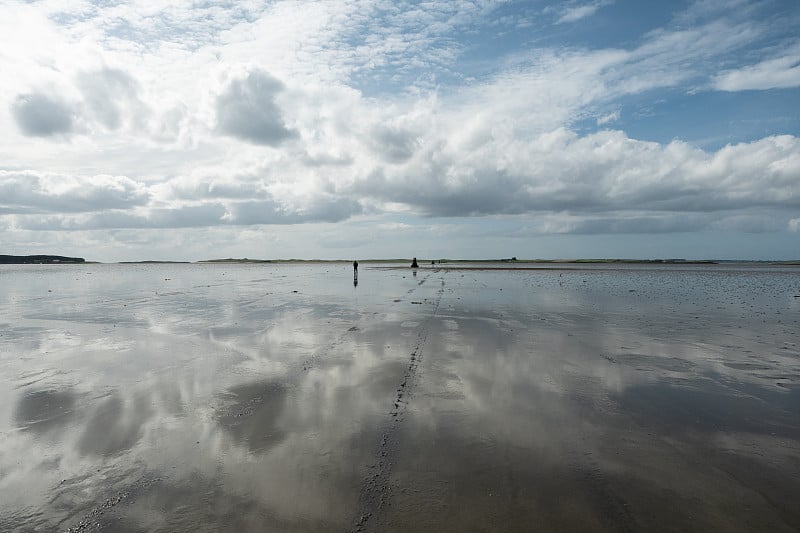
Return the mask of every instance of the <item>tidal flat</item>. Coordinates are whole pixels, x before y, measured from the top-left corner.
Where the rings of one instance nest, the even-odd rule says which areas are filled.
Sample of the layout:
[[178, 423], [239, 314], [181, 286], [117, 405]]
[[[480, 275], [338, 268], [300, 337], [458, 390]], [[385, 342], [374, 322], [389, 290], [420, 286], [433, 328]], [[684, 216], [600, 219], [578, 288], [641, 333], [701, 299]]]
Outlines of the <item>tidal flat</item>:
[[377, 531], [798, 531], [800, 521], [800, 267], [745, 265], [566, 265], [562, 268], [512, 269], [425, 266], [417, 271], [391, 265], [361, 265], [357, 286], [347, 263], [261, 264], [0, 265], [0, 531]]

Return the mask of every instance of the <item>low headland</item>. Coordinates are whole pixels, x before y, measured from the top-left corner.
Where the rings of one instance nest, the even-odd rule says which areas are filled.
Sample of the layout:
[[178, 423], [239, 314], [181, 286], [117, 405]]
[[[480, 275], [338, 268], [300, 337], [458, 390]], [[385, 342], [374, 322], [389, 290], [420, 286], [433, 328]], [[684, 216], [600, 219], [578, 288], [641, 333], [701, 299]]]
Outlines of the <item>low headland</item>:
[[77, 257], [70, 257], [55, 255], [28, 255], [24, 256], [10, 255], [0, 255], [0, 264], [69, 264], [84, 263], [87, 261], [83, 258]]

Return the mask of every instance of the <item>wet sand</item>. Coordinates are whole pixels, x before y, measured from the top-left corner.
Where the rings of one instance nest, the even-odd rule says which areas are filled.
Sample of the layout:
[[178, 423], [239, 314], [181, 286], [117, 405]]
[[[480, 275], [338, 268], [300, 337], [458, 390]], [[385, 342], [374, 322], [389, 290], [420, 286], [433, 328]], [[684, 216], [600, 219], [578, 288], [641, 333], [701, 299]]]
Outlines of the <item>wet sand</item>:
[[418, 269], [361, 267], [355, 287], [350, 265], [45, 265], [0, 266], [0, 531], [709, 531], [797, 531], [800, 524], [800, 268], [726, 265], [680, 266], [625, 265], [513, 270]]

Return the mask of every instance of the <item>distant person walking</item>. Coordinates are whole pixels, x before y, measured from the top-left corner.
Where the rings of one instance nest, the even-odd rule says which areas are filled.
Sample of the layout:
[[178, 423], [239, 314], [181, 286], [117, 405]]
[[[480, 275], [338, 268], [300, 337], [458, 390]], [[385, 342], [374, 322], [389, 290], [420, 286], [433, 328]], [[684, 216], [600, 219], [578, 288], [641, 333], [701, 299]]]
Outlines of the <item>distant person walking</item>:
[[354, 279], [357, 279], [358, 277], [358, 264], [357, 260], [354, 260], [353, 264], [354, 274]]
[[415, 256], [412, 260], [411, 268], [419, 268], [419, 266], [417, 262], [417, 258]]

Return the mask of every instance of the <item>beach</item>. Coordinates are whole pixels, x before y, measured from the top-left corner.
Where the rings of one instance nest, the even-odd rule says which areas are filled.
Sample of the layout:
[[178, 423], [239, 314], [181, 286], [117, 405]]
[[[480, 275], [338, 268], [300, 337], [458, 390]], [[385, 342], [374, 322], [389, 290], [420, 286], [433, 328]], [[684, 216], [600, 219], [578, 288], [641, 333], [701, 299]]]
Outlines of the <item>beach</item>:
[[710, 531], [797, 531], [800, 523], [800, 267], [759, 265], [565, 265], [526, 269], [480, 265], [425, 265], [361, 264], [356, 285], [350, 263], [280, 264], [142, 264], [2, 265], [0, 273], [0, 531]]

